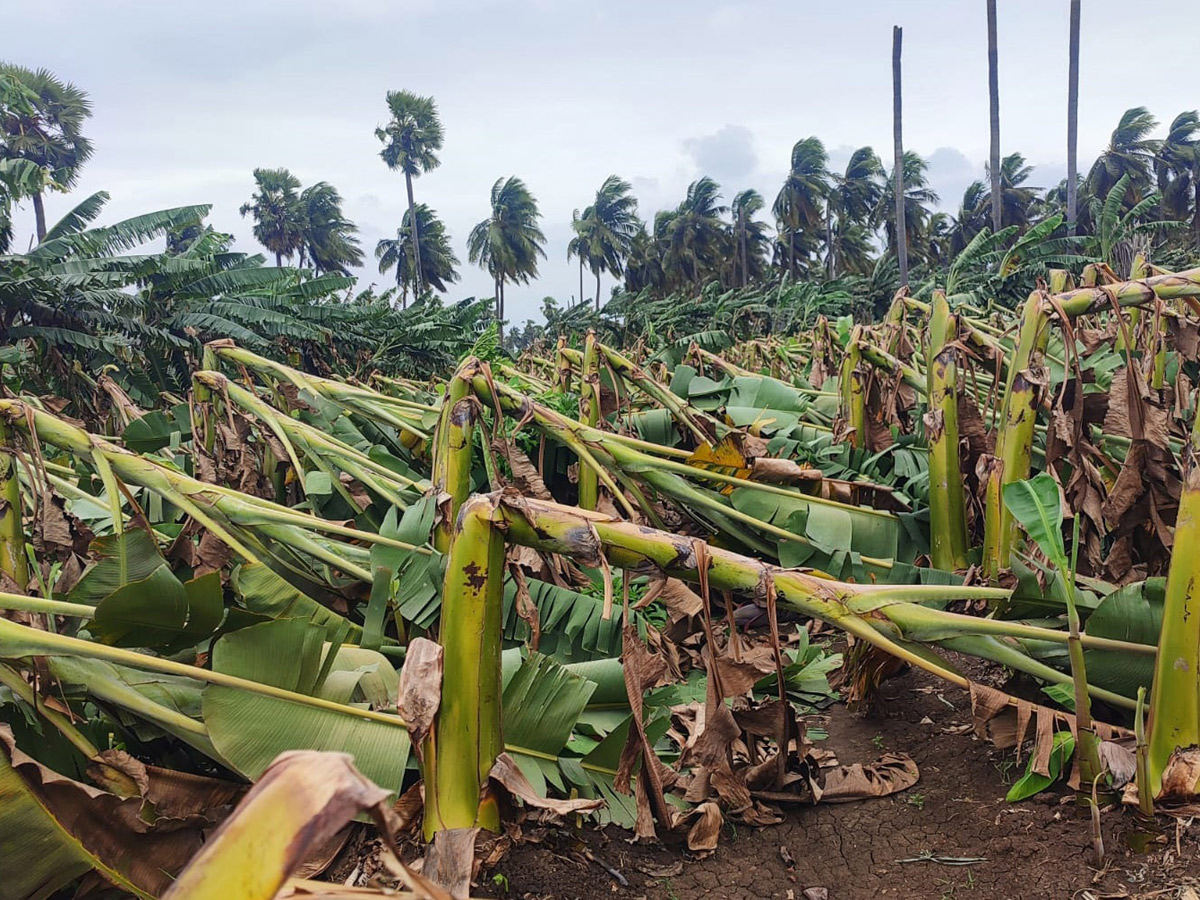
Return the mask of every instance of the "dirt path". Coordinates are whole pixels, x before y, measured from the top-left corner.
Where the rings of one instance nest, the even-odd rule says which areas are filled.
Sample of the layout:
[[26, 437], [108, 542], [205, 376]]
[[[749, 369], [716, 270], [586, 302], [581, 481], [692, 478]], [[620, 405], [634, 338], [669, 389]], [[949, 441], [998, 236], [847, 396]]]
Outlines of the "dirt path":
[[[1186, 886], [1200, 886], [1200, 822], [1193, 833], [1185, 828], [1171, 829], [1165, 846], [1152, 855], [1131, 853], [1122, 837], [1129, 818], [1114, 810], [1103, 817], [1104, 840], [1111, 859], [1100, 876], [1091, 865], [1091, 836], [1087, 817], [1062, 793], [1045, 793], [1016, 806], [1003, 801], [1007, 786], [1017, 774], [1011, 753], [997, 751], [964, 728], [971, 721], [966, 693], [922, 673], [910, 672], [883, 685], [882, 713], [857, 718], [840, 706], [830, 710], [827, 745], [845, 763], [869, 761], [888, 749], [906, 752], [918, 762], [922, 779], [909, 791], [879, 800], [788, 809], [782, 825], [756, 830], [728, 825], [718, 850], [707, 859], [690, 859], [679, 841], [670, 838], [666, 847], [633, 847], [621, 831], [547, 832], [542, 842], [519, 845], [497, 867], [495, 880], [485, 877], [480, 892], [501, 898], [643, 898], [658, 900], [791, 898], [795, 900], [872, 900], [877, 897], [1000, 900], [1032, 900], [1036, 898], [1185, 897]], [[969, 865], [949, 865], [948, 858], [983, 858]], [[604, 866], [617, 871], [628, 883], [623, 886]], [[596, 861], [586, 860], [584, 845]]]

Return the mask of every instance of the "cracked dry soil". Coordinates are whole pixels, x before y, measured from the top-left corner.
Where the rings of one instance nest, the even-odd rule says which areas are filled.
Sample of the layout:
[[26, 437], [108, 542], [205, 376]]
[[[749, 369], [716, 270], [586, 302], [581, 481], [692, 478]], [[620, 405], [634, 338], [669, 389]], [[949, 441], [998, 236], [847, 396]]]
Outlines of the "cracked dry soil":
[[[1017, 805], [1004, 802], [1007, 785], [1020, 774], [1011, 751], [998, 751], [961, 728], [971, 722], [967, 693], [921, 672], [910, 671], [882, 685], [883, 701], [876, 712], [859, 718], [840, 705], [829, 710], [827, 746], [845, 763], [869, 761], [888, 749], [909, 753], [920, 766], [921, 780], [908, 791], [878, 800], [786, 808], [784, 823], [760, 829], [726, 825], [717, 851], [703, 860], [689, 857], [680, 837], [668, 835], [664, 846], [633, 846], [621, 830], [548, 831], [539, 841], [518, 844], [472, 893], [483, 896], [521, 898], [688, 900], [692, 898], [874, 900], [878, 898], [1012, 900], [1130, 898], [1186, 898], [1189, 886], [1200, 891], [1200, 821], [1194, 830], [1169, 822], [1162, 842], [1149, 853], [1133, 853], [1124, 837], [1132, 819], [1117, 809], [1105, 813], [1101, 822], [1109, 861], [1101, 874], [1093, 867], [1089, 818], [1062, 789], [1049, 791]], [[929, 856], [984, 859], [969, 866], [928, 861], [900, 862]], [[618, 871], [628, 884], [622, 885], [608, 869]]]

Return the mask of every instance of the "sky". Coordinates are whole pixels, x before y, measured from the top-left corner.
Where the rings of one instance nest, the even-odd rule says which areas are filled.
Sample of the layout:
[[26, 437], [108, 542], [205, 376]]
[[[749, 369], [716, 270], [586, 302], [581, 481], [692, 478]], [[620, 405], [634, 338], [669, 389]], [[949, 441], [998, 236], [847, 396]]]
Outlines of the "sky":
[[[5, 14], [7, 40], [0, 59], [51, 71], [89, 91], [95, 110], [86, 130], [97, 148], [73, 193], [46, 199], [50, 223], [94, 190], [112, 194], [101, 223], [170, 206], [211, 203], [210, 224], [235, 235], [238, 250], [261, 252], [238, 208], [251, 197], [254, 167], [288, 167], [306, 184], [327, 180], [340, 191], [367, 253], [359, 284], [392, 284], [373, 264], [377, 239], [394, 236], [406, 206], [403, 178], [385, 169], [373, 130], [386, 121], [385, 93], [402, 88], [437, 98], [446, 137], [440, 167], [416, 180], [414, 193], [443, 217], [463, 265], [447, 299], [491, 295], [491, 277], [467, 263], [466, 236], [487, 215], [490, 186], [499, 176], [521, 176], [541, 204], [547, 256], [536, 282], [505, 291], [510, 321], [538, 318], [546, 295], [565, 305], [579, 295], [578, 267], [565, 259], [572, 211], [586, 206], [603, 180], [615, 172], [632, 183], [643, 219], [680, 202], [690, 181], [707, 174], [721, 183], [726, 201], [749, 186], [774, 199], [796, 140], [815, 134], [827, 145], [833, 168], [843, 167], [853, 148], [871, 144], [891, 166], [891, 27], [904, 27], [904, 142], [930, 160], [930, 179], [943, 208], [954, 212], [969, 181], [983, 177], [989, 142], [985, 0], [742, 0], [506, 0], [213, 0], [188, 4], [121, 0], [12, 0]], [[1200, 107], [1200, 89], [1182, 64], [1160, 64], [1130, 43], [1131, 32], [1172, 35], [1194, 19], [1194, 0], [1162, 0], [1138, 5], [1134, 22], [1127, 0], [1085, 0], [1082, 13], [1079, 149], [1081, 170], [1101, 150], [1124, 109], [1145, 104], [1165, 124], [1181, 111]], [[1020, 151], [1036, 166], [1032, 184], [1051, 187], [1065, 176], [1068, 0], [1000, 0], [998, 19], [1002, 154]], [[25, 208], [17, 224], [32, 233], [32, 211]], [[585, 297], [595, 290], [591, 274], [584, 281]]]

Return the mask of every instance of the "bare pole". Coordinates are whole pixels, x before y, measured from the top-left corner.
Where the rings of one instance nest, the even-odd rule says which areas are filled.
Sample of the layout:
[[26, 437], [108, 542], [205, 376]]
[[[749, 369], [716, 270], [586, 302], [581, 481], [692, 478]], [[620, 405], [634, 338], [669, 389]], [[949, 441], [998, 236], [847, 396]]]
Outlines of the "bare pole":
[[1069, 74], [1067, 125], [1067, 215], [1068, 233], [1072, 235], [1076, 234], [1077, 216], [1077, 152], [1078, 106], [1079, 45], [1080, 35], [1080, 0], [1070, 0]]
[[1002, 206], [1000, 168], [1000, 122], [998, 84], [997, 11], [996, 0], [987, 0], [988, 65], [989, 69], [990, 135], [990, 171], [992, 228], [994, 234], [1002, 228]]
[[904, 158], [902, 134], [902, 95], [901, 72], [902, 30], [901, 26], [894, 26], [892, 62], [893, 74], [894, 161], [893, 177], [894, 181], [896, 242], [901, 286], [908, 286], [908, 255], [904, 200]]

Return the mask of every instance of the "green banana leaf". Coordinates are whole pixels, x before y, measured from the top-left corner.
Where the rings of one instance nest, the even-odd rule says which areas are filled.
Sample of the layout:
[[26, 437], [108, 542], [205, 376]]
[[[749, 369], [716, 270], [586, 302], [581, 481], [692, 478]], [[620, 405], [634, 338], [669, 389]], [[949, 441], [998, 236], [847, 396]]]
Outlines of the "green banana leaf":
[[[408, 730], [397, 717], [396, 725], [341, 714], [333, 710], [315, 708], [230, 687], [210, 684], [202, 692], [203, 721], [218, 753], [246, 778], [256, 779], [279, 753], [294, 749], [330, 750], [351, 753], [361, 773], [390, 791], [400, 792], [411, 748]], [[337, 650], [329, 661], [324, 628], [302, 619], [282, 619], [245, 628], [222, 637], [213, 645], [213, 670], [301, 693], [319, 696], [337, 662]], [[371, 658], [380, 672], [391, 668], [385, 657], [376, 653]], [[361, 667], [361, 660], [343, 657], [342, 665]], [[385, 678], [391, 684], [394, 671]]]

